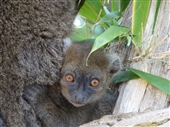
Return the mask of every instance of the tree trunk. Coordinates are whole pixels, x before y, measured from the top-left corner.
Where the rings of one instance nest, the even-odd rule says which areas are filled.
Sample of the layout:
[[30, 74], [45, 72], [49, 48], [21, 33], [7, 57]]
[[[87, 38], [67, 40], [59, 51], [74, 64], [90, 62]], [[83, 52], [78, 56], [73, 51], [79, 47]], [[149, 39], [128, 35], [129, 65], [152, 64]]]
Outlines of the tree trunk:
[[[121, 85], [120, 90], [119, 98], [118, 98], [116, 106], [114, 110], [114, 114], [122, 113], [137, 112], [142, 112], [146, 110], [147, 109], [154, 109], [152, 110], [160, 109], [168, 107], [168, 103], [170, 99], [168, 95], [164, 93], [147, 82], [141, 79], [136, 79], [138, 80], [132, 80], [128, 82]], [[170, 7], [169, 9], [170, 3], [167, 1], [162, 1], [161, 3], [157, 21], [154, 33], [156, 34], [152, 35], [152, 28], [156, 4], [153, 0], [151, 6], [149, 15], [144, 34], [144, 42], [146, 42], [143, 46], [142, 44], [140, 55], [153, 43], [156, 42], [155, 46], [156, 45], [164, 38], [170, 33], [170, 17], [169, 13], [170, 11]], [[170, 66], [167, 64], [170, 63], [170, 59], [166, 59], [166, 58], [161, 59], [159, 58], [161, 57], [153, 54], [160, 53], [167, 51], [170, 51], [170, 37], [167, 37], [163, 42], [163, 43], [150, 53], [148, 57], [143, 59], [136, 62], [132, 62], [130, 66], [137, 69], [156, 75], [170, 80]], [[156, 58], [156, 57], [160, 59], [154, 59]]]
[[[169, 106], [170, 96], [166, 94], [157, 88], [153, 86], [147, 82], [141, 79], [136, 79], [122, 84], [119, 89], [119, 96], [112, 116], [107, 116], [101, 119], [82, 126], [83, 127], [96, 127], [98, 126], [103, 127], [118, 126], [122, 126], [130, 125], [132, 126], [139, 125], [154, 126], [151, 124], [142, 124], [145, 123], [156, 123], [155, 126], [159, 125], [166, 126], [170, 125], [170, 110]], [[160, 58], [164, 55], [163, 52], [170, 51], [170, 36], [169, 38], [170, 30], [170, 1], [161, 1], [161, 3], [159, 11], [155, 29], [153, 36], [152, 33], [152, 28], [154, 17], [155, 10], [156, 6], [156, 2], [152, 1], [149, 15], [145, 30], [143, 35], [145, 44], [141, 48], [141, 52], [139, 52], [139, 56], [143, 54], [148, 47], [155, 42], [157, 43], [152, 47], [154, 47], [160, 43], [162, 39], [166, 38], [157, 48], [153, 49], [147, 57], [143, 59], [139, 59], [138, 61], [133, 61], [130, 65], [130, 67], [138, 69], [170, 80], [170, 59], [166, 58]], [[124, 59], [132, 60], [135, 56], [135, 51], [134, 47], [129, 47], [124, 50], [120, 49], [122, 54], [125, 58]], [[123, 23], [127, 26], [131, 25], [130, 21], [132, 4], [130, 4], [126, 13]], [[147, 116], [151, 115], [151, 117], [146, 117], [144, 113], [140, 116], [140, 112], [144, 112], [144, 111], [148, 113]], [[125, 118], [126, 114], [124, 113], [131, 113], [126, 120], [120, 118]], [[133, 112], [138, 112], [133, 119]], [[114, 117], [119, 114], [125, 114], [121, 116], [117, 117], [119, 118]], [[139, 118], [138, 122], [136, 118]], [[151, 110], [152, 112], [148, 112]], [[170, 87], [169, 90], [170, 92]]]

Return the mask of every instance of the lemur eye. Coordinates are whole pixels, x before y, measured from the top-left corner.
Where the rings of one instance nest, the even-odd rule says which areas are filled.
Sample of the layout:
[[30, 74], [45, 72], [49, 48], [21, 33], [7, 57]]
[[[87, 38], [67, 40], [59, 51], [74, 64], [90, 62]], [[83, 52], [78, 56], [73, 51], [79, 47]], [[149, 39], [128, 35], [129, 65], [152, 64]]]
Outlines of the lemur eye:
[[65, 77], [66, 81], [70, 82], [74, 82], [74, 78], [73, 75], [69, 74], [66, 74]]
[[90, 85], [94, 87], [98, 86], [99, 84], [99, 80], [97, 79], [92, 79]]

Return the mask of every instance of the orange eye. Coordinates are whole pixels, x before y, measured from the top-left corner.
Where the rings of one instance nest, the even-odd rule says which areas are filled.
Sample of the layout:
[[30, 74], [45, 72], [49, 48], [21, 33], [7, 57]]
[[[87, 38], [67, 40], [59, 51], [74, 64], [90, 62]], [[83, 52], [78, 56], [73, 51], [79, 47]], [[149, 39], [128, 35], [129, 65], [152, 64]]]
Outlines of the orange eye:
[[66, 74], [65, 77], [66, 81], [71, 82], [73, 82], [74, 81], [74, 77], [70, 74]]
[[97, 79], [92, 79], [90, 85], [94, 87], [98, 86], [99, 84], [99, 80]]

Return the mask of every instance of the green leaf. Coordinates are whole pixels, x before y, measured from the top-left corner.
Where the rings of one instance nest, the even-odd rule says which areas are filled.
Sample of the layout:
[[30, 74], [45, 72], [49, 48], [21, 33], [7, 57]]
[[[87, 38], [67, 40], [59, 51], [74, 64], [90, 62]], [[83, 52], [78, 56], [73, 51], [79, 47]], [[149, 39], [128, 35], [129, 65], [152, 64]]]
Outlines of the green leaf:
[[140, 42], [136, 43], [136, 46], [138, 47], [142, 46], [145, 42]]
[[73, 41], [71, 42], [76, 42], [87, 39], [88, 38], [90, 37], [88, 36], [86, 36], [86, 31], [85, 27], [81, 27], [83, 28], [78, 28], [73, 31], [75, 32], [71, 34], [70, 39]]
[[112, 84], [116, 84], [122, 82], [129, 81], [130, 80], [139, 78], [139, 76], [134, 73], [130, 71], [122, 71], [124, 72], [120, 72], [118, 73], [114, 76]]
[[[85, 42], [93, 44], [95, 40], [96, 39], [86, 39], [78, 42], [79, 43], [84, 43]], [[76, 43], [77, 43], [77, 42], [76, 42]]]
[[[99, 0], [94, 0], [96, 1], [92, 0], [86, 0], [84, 4], [81, 9], [80, 8], [79, 14], [83, 16], [90, 21], [94, 23], [95, 23], [99, 15], [100, 9], [102, 9], [102, 4]], [[102, 12], [99, 18], [99, 19], [105, 15], [105, 12], [102, 10]]]
[[121, 12], [125, 11], [125, 10], [130, 2], [130, 0], [120, 0], [120, 10]]
[[117, 0], [111, 0], [112, 4], [112, 11], [118, 11], [118, 5]]
[[103, 8], [106, 14], [109, 14], [110, 12], [105, 5], [104, 7], [103, 5]]
[[127, 42], [128, 40], [127, 46], [130, 46], [132, 39], [128, 34], [127, 38]]
[[161, 0], [156, 0], [156, 8], [154, 18], [153, 26], [152, 31], [152, 35], [154, 32], [154, 30], [157, 18], [158, 12], [160, 6]]
[[104, 30], [102, 26], [98, 25], [96, 25], [95, 28], [95, 30], [93, 25], [91, 28], [92, 31], [94, 28], [94, 32], [92, 36], [91, 37], [91, 38], [95, 38], [104, 32]]
[[170, 95], [170, 81], [164, 78], [153, 75], [148, 73], [137, 70], [132, 68], [128, 68], [128, 69], [137, 75], [141, 78], [145, 80], [156, 87], [169, 95]]
[[88, 33], [90, 33], [90, 29], [88, 28], [91, 28], [91, 25], [87, 23], [86, 25], [80, 28], [76, 28], [75, 26], [74, 31], [70, 36], [70, 40], [71, 38], [72, 42], [76, 42], [84, 40], [90, 38], [90, 34]]
[[125, 27], [115, 26], [111, 26], [111, 27], [107, 29], [107, 30], [97, 37], [92, 48], [91, 53], [90, 51], [89, 55], [96, 50], [100, 48], [117, 37], [123, 34], [124, 33], [126, 33], [130, 31], [130, 29]]
[[122, 17], [122, 13], [117, 11], [116, 12], [112, 12], [104, 16], [98, 23], [109, 22], [114, 18]]
[[132, 19], [132, 34], [135, 35], [134, 40], [135, 45], [138, 45], [135, 43], [142, 42], [143, 40], [143, 34], [145, 27], [148, 16], [150, 6], [150, 2], [152, 1], [148, 0], [133, 0], [133, 4]]

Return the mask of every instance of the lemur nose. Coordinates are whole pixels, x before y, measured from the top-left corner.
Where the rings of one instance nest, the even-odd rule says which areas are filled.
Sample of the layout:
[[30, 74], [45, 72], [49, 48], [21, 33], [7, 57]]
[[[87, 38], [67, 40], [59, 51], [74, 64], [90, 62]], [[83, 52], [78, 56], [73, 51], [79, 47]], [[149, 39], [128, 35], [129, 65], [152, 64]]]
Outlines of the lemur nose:
[[74, 97], [75, 101], [75, 103], [79, 104], [83, 103], [83, 102], [85, 98], [83, 95], [75, 95], [75, 99]]

